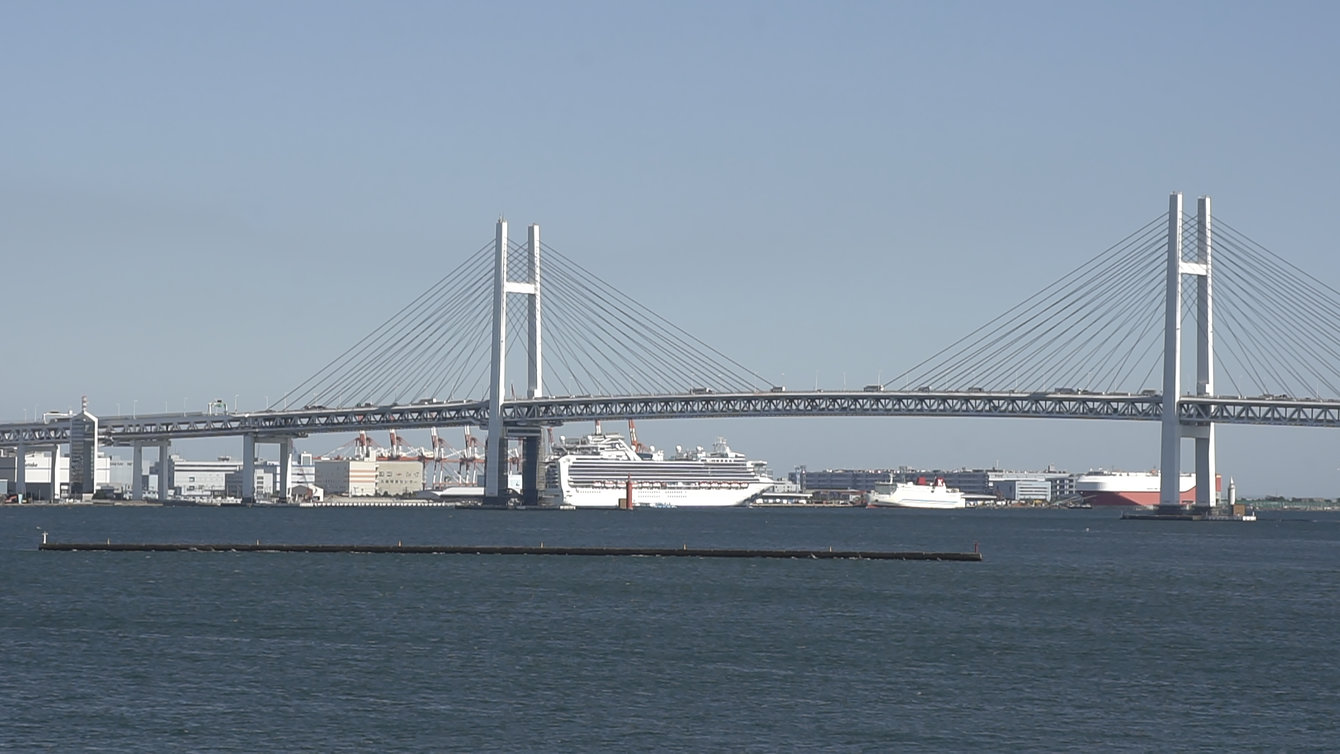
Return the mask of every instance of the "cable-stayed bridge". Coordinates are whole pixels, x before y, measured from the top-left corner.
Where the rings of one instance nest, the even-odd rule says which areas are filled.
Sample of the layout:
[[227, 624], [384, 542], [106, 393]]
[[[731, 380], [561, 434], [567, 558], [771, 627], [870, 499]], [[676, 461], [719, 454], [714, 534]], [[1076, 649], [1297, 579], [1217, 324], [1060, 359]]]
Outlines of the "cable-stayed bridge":
[[[314, 433], [414, 427], [481, 426], [490, 430], [486, 458], [505, 458], [508, 437], [522, 441], [528, 502], [534, 502], [541, 427], [594, 419], [771, 416], [916, 416], [1077, 418], [1161, 421], [1163, 426], [1163, 468], [1180, 468], [1180, 438], [1195, 437], [1199, 494], [1212, 495], [1215, 424], [1340, 426], [1340, 294], [1210, 214], [1209, 198], [1201, 198], [1196, 215], [1183, 213], [1181, 195], [1171, 196], [1168, 211], [983, 326], [884, 383], [853, 391], [789, 391], [692, 336], [539, 239], [539, 226], [530, 226], [526, 243], [514, 243], [500, 219], [495, 237], [380, 326], [263, 411], [92, 417], [86, 411], [54, 421], [0, 424], [0, 444], [19, 450], [69, 444], [73, 492], [77, 465], [91, 492], [91, 463], [84, 460], [98, 443], [133, 446], [138, 469], [142, 446], [155, 444], [164, 458], [173, 438], [242, 436], [244, 462], [253, 460], [255, 443], [277, 443], [286, 455], [294, 438]], [[495, 503], [505, 493], [505, 464], [494, 464], [485, 485]], [[1183, 340], [1196, 354], [1193, 388], [1182, 389]], [[525, 390], [518, 396], [508, 375], [525, 374]], [[1175, 488], [1163, 503], [1178, 506]], [[1165, 474], [1165, 485], [1176, 485], [1177, 474]]]

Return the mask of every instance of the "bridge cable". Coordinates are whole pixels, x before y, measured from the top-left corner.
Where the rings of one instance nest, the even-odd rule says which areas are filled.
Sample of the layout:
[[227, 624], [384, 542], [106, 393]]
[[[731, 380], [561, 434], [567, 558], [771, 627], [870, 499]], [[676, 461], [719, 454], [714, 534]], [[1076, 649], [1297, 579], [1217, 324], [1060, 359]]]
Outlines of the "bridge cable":
[[[1056, 336], [1057, 331], [1091, 330], [1097, 327], [1100, 332], [1123, 325], [1104, 321], [1102, 311], [1092, 305], [1105, 293], [1110, 296], [1113, 290], [1124, 291], [1132, 284], [1138, 257], [1149, 252], [1166, 217], [1157, 218], [986, 324], [885, 384], [903, 381], [910, 384], [911, 375], [918, 375], [917, 381], [933, 385], [966, 373], [975, 378], [1004, 379], [1005, 373], [1013, 371], [1016, 383], [1037, 378], [1039, 370], [1046, 365], [1045, 357], [1065, 345]], [[1002, 338], [1014, 355], [1025, 355], [1025, 371], [1019, 373], [1019, 363], [997, 358], [995, 370], [990, 367], [993, 355], [998, 355]], [[1081, 313], [1078, 323], [1072, 315]]]

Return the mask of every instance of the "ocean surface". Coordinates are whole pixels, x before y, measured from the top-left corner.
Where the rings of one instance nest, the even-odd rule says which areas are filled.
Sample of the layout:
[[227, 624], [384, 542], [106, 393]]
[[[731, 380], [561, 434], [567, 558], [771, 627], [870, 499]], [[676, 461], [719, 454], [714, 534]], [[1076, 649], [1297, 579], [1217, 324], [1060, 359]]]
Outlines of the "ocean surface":
[[[1225, 751], [1334, 751], [1340, 742], [1340, 515], [1274, 513], [1255, 523], [1122, 522], [1111, 511], [683, 510], [538, 512], [366, 509], [23, 507], [0, 507], [0, 750], [115, 751]], [[984, 552], [982, 563], [519, 556], [38, 552], [43, 531], [54, 541], [576, 545], [941, 550]]]

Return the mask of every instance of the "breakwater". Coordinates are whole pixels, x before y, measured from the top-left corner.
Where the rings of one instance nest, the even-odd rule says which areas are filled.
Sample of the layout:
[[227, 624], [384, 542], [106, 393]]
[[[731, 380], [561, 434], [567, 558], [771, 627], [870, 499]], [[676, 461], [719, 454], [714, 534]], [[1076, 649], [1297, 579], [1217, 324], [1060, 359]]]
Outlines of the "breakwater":
[[956, 552], [780, 549], [620, 547], [504, 546], [332, 544], [224, 543], [134, 543], [92, 542], [76, 543], [43, 541], [38, 548], [45, 551], [164, 552], [257, 552], [480, 555], [644, 556], [649, 557], [750, 558], [905, 560], [962, 561], [979, 562], [983, 559], [980, 552]]

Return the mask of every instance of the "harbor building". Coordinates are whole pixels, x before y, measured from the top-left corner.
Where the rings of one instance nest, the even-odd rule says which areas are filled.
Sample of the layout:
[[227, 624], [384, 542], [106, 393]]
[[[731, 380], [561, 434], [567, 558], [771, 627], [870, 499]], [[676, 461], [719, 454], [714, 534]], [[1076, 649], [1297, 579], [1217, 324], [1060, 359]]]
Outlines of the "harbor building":
[[[279, 486], [282, 479], [280, 461], [256, 458], [254, 469], [256, 473], [254, 491], [258, 497], [282, 497], [289, 499], [295, 498], [295, 489], [302, 488], [298, 497], [312, 494], [312, 488], [317, 487], [315, 465], [312, 454], [308, 453], [299, 453], [296, 458], [291, 455], [288, 461], [288, 490], [281, 496]], [[240, 470], [236, 475], [230, 476], [228, 496], [233, 497], [243, 497], [242, 478]]]
[[109, 463], [107, 485], [113, 492], [128, 493], [133, 487], [135, 473], [143, 474], [142, 470], [136, 470], [132, 459], [110, 456]]
[[891, 474], [897, 474], [899, 470], [881, 469], [829, 469], [817, 471], [811, 471], [802, 466], [788, 474], [788, 480], [798, 485], [803, 490], [873, 490], [876, 483], [889, 481]]
[[943, 477], [947, 485], [962, 490], [965, 494], [990, 496], [1000, 500], [1039, 500], [1048, 502], [1066, 497], [1074, 491], [1074, 477], [1068, 472], [1051, 469], [1044, 471], [1011, 471], [996, 469], [976, 469], [972, 470], [938, 471], [929, 473]]
[[[31, 500], [50, 500], [67, 498], [70, 490], [70, 458], [59, 450], [46, 449], [26, 451], [23, 461], [25, 482], [25, 498]], [[17, 492], [17, 454], [11, 449], [0, 449], [0, 480], [6, 480], [9, 492]], [[94, 489], [105, 489], [111, 486], [112, 459], [99, 451], [94, 464]]]
[[[316, 460], [315, 465], [315, 484], [325, 490], [327, 495], [372, 496], [377, 493], [377, 462], [358, 460]], [[418, 488], [422, 487], [421, 477]]]
[[1023, 472], [992, 469], [927, 470], [902, 467], [895, 469], [831, 469], [815, 471], [801, 467], [787, 475], [789, 480], [801, 485], [802, 489], [815, 491], [872, 490], [881, 482], [911, 482], [943, 479], [946, 485], [972, 497], [1006, 500], [1058, 500], [1074, 495], [1075, 478], [1070, 473], [1053, 469], [1035, 472]]
[[1048, 480], [1040, 478], [1033, 479], [1025, 478], [1000, 479], [995, 484], [996, 492], [1000, 499], [1021, 501], [1032, 500], [1040, 500], [1049, 501], [1053, 499], [1052, 485]]
[[422, 461], [414, 460], [381, 460], [376, 462], [376, 479], [375, 494], [379, 496], [396, 496], [416, 493], [424, 489], [424, 465]]
[[[290, 456], [289, 463], [288, 487], [285, 496], [288, 500], [320, 498], [325, 492], [317, 485], [314, 456], [310, 453], [298, 453], [296, 459]], [[266, 462], [263, 467], [271, 469], [275, 477], [275, 490], [277, 491], [279, 476], [278, 464], [273, 462]]]
[[[242, 460], [223, 455], [214, 460], [190, 460], [175, 454], [169, 457], [167, 466], [168, 486], [171, 496], [176, 499], [200, 500], [226, 497], [241, 498], [243, 489]], [[276, 495], [280, 472], [279, 461], [257, 458], [254, 465], [256, 485], [254, 489], [257, 495], [269, 497]], [[311, 453], [303, 453], [289, 460], [289, 486], [315, 485], [315, 467]], [[145, 489], [157, 489], [156, 480], [160, 473], [159, 462], [151, 462]]]
[[[258, 464], [253, 467], [254, 477], [254, 494], [258, 497], [268, 497], [273, 495], [276, 488], [276, 463], [264, 464]], [[240, 468], [225, 475], [225, 493], [227, 497], [241, 499], [244, 495], [245, 472]]]
[[[182, 499], [208, 499], [228, 496], [228, 475], [240, 472], [242, 461], [228, 456], [220, 456], [215, 460], [190, 460], [173, 453], [168, 459], [165, 472], [157, 460], [150, 465], [149, 474], [156, 479], [165, 473], [170, 496]], [[156, 486], [148, 486], [144, 489], [157, 489]]]

